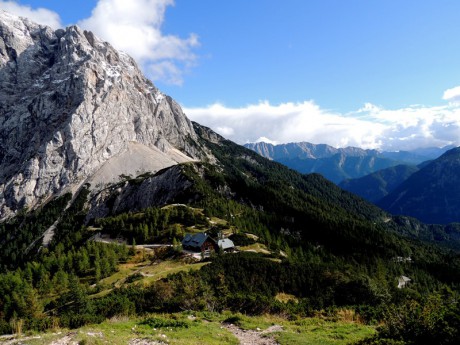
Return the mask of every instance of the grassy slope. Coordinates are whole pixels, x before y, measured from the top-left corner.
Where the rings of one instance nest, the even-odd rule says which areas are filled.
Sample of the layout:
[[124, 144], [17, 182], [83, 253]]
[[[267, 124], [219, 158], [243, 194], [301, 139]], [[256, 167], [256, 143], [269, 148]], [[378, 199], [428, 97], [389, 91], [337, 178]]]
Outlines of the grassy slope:
[[[271, 334], [281, 345], [314, 344], [346, 344], [362, 339], [375, 333], [375, 328], [350, 321], [330, 321], [320, 318], [312, 318], [293, 321], [289, 321], [281, 317], [271, 316], [250, 317], [237, 314], [198, 313], [194, 314], [185, 312], [177, 314], [151, 314], [144, 318], [125, 318], [113, 319], [97, 325], [90, 325], [71, 331], [62, 329], [51, 333], [19, 337], [11, 343], [38, 345], [47, 344], [66, 338], [80, 344], [105, 344], [120, 345], [128, 344], [135, 339], [143, 339], [151, 341], [160, 341], [166, 344], [176, 345], [239, 344], [237, 338], [224, 327], [226, 320], [232, 320], [239, 327], [246, 330], [264, 330], [273, 325], [280, 325], [282, 330]], [[150, 325], [144, 323], [145, 319], [153, 321]]]
[[[94, 298], [98, 298], [106, 295], [111, 292], [113, 288], [117, 288], [131, 284], [142, 284], [146, 285], [155, 281], [165, 278], [170, 274], [186, 271], [186, 272], [199, 269], [209, 262], [201, 262], [192, 264], [179, 260], [168, 260], [156, 262], [150, 260], [147, 253], [145, 260], [142, 260], [143, 254], [140, 249], [133, 258], [129, 262], [119, 265], [119, 270], [110, 276], [101, 280], [99, 284], [102, 290], [90, 297]], [[127, 282], [128, 278], [135, 275], [139, 278], [132, 282]]]

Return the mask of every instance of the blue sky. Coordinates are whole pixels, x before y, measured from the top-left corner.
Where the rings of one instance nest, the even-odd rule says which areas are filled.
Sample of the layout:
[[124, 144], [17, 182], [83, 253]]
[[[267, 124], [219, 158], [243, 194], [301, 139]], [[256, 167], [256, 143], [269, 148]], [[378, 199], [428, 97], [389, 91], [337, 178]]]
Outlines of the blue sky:
[[213, 128], [222, 134], [240, 143], [262, 139], [278, 142], [305, 141], [342, 146], [348, 145], [396, 150], [427, 146], [460, 145], [460, 86], [460, 19], [460, 1], [454, 0], [379, 0], [231, 0], [82, 0], [78, 1], [36, 0], [0, 1], [0, 8], [25, 16], [38, 16], [40, 8], [50, 10], [34, 20], [54, 18], [53, 26], [64, 26], [75, 23], [88, 29], [134, 56], [146, 74], [159, 88], [182, 104], [189, 117]]

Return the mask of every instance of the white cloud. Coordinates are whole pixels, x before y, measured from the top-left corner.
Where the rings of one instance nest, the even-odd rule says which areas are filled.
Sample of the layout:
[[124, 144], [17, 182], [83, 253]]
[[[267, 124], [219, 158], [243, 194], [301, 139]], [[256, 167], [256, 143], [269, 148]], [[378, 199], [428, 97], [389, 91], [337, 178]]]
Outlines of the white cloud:
[[277, 142], [272, 140], [266, 137], [261, 137], [257, 139], [253, 142], [260, 143], [258, 142], [268, 143], [273, 145], [277, 145], [279, 143]]
[[[220, 104], [214, 104], [204, 108], [185, 108], [186, 114], [193, 120], [210, 127], [230, 139], [241, 144], [248, 142], [265, 141], [273, 141], [279, 143], [306, 141], [317, 144], [323, 143], [338, 147], [353, 146], [386, 150], [407, 150], [420, 147], [441, 146], [453, 144], [460, 145], [460, 106], [453, 104], [440, 107], [432, 107], [414, 106], [401, 109], [389, 110], [371, 104], [367, 104], [357, 111], [345, 114], [337, 113], [322, 109], [312, 101], [274, 105], [265, 101], [254, 105], [250, 105], [243, 108], [230, 108]], [[223, 128], [231, 128], [233, 133], [218, 131]]]
[[444, 100], [456, 102], [460, 101], [460, 86], [455, 87], [450, 89], [448, 89], [444, 92], [443, 97]]
[[90, 17], [78, 23], [82, 28], [93, 31], [96, 35], [109, 42], [117, 48], [126, 52], [135, 58], [149, 77], [155, 81], [159, 80], [172, 84], [181, 84], [183, 80], [183, 73], [196, 63], [196, 57], [192, 49], [199, 45], [197, 35], [191, 34], [186, 38], [182, 38], [172, 35], [165, 35], [161, 30], [167, 7], [174, 5], [174, 0], [138, 0], [134, 1], [118, 0], [99, 0]]
[[21, 5], [14, 1], [0, 1], [0, 9], [7, 11], [18, 16], [25, 17], [36, 23], [49, 26], [55, 29], [62, 27], [60, 16], [56, 12], [43, 8], [38, 8], [34, 9], [30, 6], [25, 5]]
[[226, 137], [228, 137], [234, 135], [234, 129], [230, 127], [224, 126], [220, 127], [217, 127], [215, 130], [220, 134]]

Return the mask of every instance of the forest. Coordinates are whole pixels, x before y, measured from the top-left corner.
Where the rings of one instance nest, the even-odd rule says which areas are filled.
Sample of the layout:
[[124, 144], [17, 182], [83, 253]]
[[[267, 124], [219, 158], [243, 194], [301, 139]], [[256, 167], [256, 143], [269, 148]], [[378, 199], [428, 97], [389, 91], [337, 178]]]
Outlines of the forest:
[[[0, 333], [11, 333], [18, 329], [43, 331], [56, 326], [73, 328], [90, 323], [96, 323], [117, 315], [144, 315], [151, 312], [169, 313], [185, 310], [221, 312], [227, 310], [253, 315], [269, 313], [283, 315], [291, 319], [313, 316], [318, 312], [332, 314], [339, 308], [345, 307], [354, 309], [367, 324], [379, 325], [377, 335], [360, 343], [365, 344], [456, 344], [460, 336], [460, 306], [459, 302], [460, 254], [455, 250], [440, 246], [426, 238], [419, 238], [406, 226], [401, 228], [385, 212], [357, 197], [340, 189], [319, 175], [301, 175], [277, 163], [271, 162], [240, 146], [223, 140], [209, 140], [204, 127], [196, 127], [203, 145], [211, 150], [218, 163], [198, 162], [181, 164], [182, 173], [192, 183], [190, 188], [176, 197], [171, 205], [148, 208], [87, 220], [87, 201], [90, 196], [90, 185], [81, 189], [70, 207], [66, 208], [73, 195], [68, 194], [54, 200], [35, 210], [24, 210], [15, 217], [0, 225]], [[216, 252], [201, 269], [174, 273], [145, 285], [134, 282], [117, 287], [102, 296], [100, 280], [118, 271], [120, 265], [136, 255], [135, 245], [146, 243], [174, 244], [171, 248], [151, 260], [181, 260], [180, 240], [191, 229], [215, 234], [226, 229], [233, 237], [237, 246], [252, 242], [245, 234], [250, 233], [269, 249], [269, 253], [239, 253], [228, 255]], [[124, 244], [101, 243], [91, 240], [96, 233], [102, 233], [114, 239], [123, 238]], [[57, 221], [53, 241], [42, 247], [41, 234]], [[411, 282], [406, 288], [398, 289], [398, 278], [403, 275], [411, 278]], [[284, 303], [275, 298], [280, 292], [295, 296], [295, 300]], [[410, 257], [410, 261], [397, 259]]]

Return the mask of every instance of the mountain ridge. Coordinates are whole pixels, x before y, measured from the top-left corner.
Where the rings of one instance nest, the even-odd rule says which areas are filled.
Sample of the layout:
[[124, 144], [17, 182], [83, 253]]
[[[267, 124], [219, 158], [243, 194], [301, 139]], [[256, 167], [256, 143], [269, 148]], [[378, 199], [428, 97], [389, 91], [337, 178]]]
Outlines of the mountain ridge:
[[419, 166], [407, 165], [398, 165], [384, 169], [383, 169], [362, 177], [353, 179], [347, 179], [339, 183], [339, 187], [360, 196], [369, 201], [375, 203], [393, 191], [412, 174], [419, 170]]
[[460, 168], [460, 146], [446, 152], [440, 157], [425, 165], [418, 171], [412, 174], [393, 191], [382, 199], [376, 204], [394, 214], [402, 214], [414, 217], [426, 223], [436, 223], [445, 224], [453, 222], [460, 222], [460, 215], [458, 197], [460, 194], [460, 176], [458, 172]]
[[416, 165], [431, 159], [436, 158], [451, 147], [418, 149], [411, 151], [390, 152], [358, 148], [356, 147], [337, 148], [324, 144], [315, 144], [303, 142], [274, 145], [269, 143], [262, 142], [245, 144], [244, 146], [269, 159], [274, 160], [302, 173], [319, 173], [321, 174], [336, 184], [348, 179], [358, 178], [380, 170], [402, 164], [407, 164]]
[[[169, 164], [206, 156], [195, 143], [196, 137], [191, 123], [174, 100], [160, 92], [152, 83], [143, 76], [133, 59], [126, 54], [115, 50], [109, 43], [101, 41], [92, 33], [73, 26], [55, 31], [48, 27], [36, 24], [26, 19], [0, 11], [0, 142], [0, 220], [25, 207], [35, 207], [52, 195], [62, 193], [71, 186], [74, 190], [86, 182], [107, 161], [127, 151], [129, 142], [136, 142], [157, 151], [158, 155], [170, 160]], [[139, 167], [139, 174], [145, 171]]]

